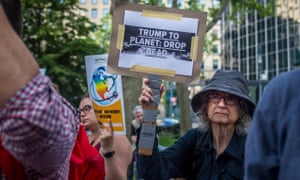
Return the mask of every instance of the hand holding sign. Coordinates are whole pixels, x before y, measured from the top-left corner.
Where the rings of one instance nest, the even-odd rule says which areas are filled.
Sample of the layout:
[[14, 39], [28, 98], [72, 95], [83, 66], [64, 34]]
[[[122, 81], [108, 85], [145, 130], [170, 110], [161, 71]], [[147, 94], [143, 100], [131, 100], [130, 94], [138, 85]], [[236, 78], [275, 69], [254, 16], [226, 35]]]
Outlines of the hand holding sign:
[[199, 77], [206, 22], [206, 13], [195, 11], [188, 11], [176, 9], [155, 7], [129, 3], [117, 2], [113, 14], [113, 28], [109, 53], [108, 70], [109, 72], [132, 76], [149, 78], [149, 86], [153, 94], [153, 99], [147, 99], [144, 96], [144, 122], [141, 129], [139, 145], [139, 154], [146, 155], [152, 155], [153, 144], [155, 137], [155, 125], [157, 114], [157, 108], [159, 104], [161, 79], [174, 81], [184, 83], [193, 81]]

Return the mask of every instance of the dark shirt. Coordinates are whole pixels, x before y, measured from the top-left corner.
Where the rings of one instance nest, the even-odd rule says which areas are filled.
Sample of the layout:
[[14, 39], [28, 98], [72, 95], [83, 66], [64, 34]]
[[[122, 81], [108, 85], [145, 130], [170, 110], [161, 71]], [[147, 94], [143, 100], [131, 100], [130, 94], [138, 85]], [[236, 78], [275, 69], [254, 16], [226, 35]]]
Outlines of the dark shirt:
[[135, 120], [132, 120], [130, 126], [131, 124], [131, 134], [129, 135], [133, 136], [136, 136], [137, 134], [136, 130], [140, 127], [139, 121], [137, 119], [133, 119]]
[[[171, 178], [202, 179], [220, 180], [224, 179], [242, 179], [243, 177], [244, 148], [246, 135], [238, 135], [234, 133], [229, 145], [221, 155], [216, 159], [216, 151], [212, 143], [212, 137], [210, 131], [203, 132], [203, 130], [197, 129], [191, 129], [183, 136], [176, 141], [172, 146], [161, 152], [158, 151], [157, 143], [157, 139], [155, 140], [155, 144], [152, 156], [148, 156], [138, 155], [137, 166], [139, 174], [145, 179], [166, 180]], [[197, 164], [196, 162], [199, 162], [194, 169], [192, 164]], [[194, 174], [193, 171], [197, 171]]]
[[283, 73], [278, 76], [269, 83], [264, 91], [263, 97], [257, 106], [249, 132], [246, 143], [245, 162], [245, 179], [248, 180], [265, 179], [263, 180], [274, 179], [300, 179], [300, 99], [300, 69], [284, 73]]
[[137, 135], [136, 130], [136, 129], [131, 123], [131, 132], [130, 136], [136, 136]]

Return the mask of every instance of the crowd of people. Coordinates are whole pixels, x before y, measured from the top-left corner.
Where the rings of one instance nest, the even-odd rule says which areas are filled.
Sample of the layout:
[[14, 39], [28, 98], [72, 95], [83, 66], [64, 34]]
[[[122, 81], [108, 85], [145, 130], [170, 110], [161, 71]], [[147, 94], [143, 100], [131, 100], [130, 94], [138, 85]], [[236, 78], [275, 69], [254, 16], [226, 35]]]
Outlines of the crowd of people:
[[[20, 38], [21, 30], [21, 0], [6, 1], [0, 0], [0, 107], [0, 179], [127, 179], [128, 169], [136, 159], [137, 179], [170, 179], [174, 178], [193, 179], [300, 179], [300, 174], [298, 170], [300, 159], [300, 142], [298, 136], [300, 100], [299, 90], [300, 70], [295, 70], [281, 74], [269, 82], [262, 97], [257, 106], [250, 98], [247, 80], [241, 72], [221, 70], [217, 71], [207, 85], [191, 99], [192, 110], [198, 115], [203, 126], [189, 130], [171, 146], [159, 152], [157, 137], [155, 141], [152, 155], [141, 155], [133, 152], [128, 137], [114, 134], [111, 120], [108, 128], [103, 128], [102, 124], [96, 118], [92, 101], [88, 95], [83, 96], [79, 105], [80, 119], [75, 108], [59, 94], [48, 77], [39, 73], [39, 67], [30, 52]], [[138, 145], [139, 133], [143, 127], [143, 106], [153, 100], [152, 91], [148, 85], [148, 81], [144, 80], [138, 106], [133, 111], [136, 118], [132, 123], [131, 140], [134, 145]], [[133, 147], [134, 152], [140, 147]], [[161, 93], [165, 90], [162, 84]]]

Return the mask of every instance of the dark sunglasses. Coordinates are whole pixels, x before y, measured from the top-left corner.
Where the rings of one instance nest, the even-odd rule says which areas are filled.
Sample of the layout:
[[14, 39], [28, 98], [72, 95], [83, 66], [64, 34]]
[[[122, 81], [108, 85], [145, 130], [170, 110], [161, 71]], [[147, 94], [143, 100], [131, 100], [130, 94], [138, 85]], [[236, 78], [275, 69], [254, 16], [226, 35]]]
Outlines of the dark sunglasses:
[[218, 104], [222, 98], [223, 100], [224, 98], [224, 103], [227, 105], [235, 105], [239, 103], [239, 98], [233, 95], [223, 95], [215, 93], [210, 93], [209, 92], [208, 97], [209, 102], [216, 104]]
[[83, 111], [84, 113], [85, 114], [89, 113], [92, 108], [92, 106], [90, 105], [85, 105], [85, 107], [84, 105], [82, 109], [78, 108], [78, 114], [81, 114]]

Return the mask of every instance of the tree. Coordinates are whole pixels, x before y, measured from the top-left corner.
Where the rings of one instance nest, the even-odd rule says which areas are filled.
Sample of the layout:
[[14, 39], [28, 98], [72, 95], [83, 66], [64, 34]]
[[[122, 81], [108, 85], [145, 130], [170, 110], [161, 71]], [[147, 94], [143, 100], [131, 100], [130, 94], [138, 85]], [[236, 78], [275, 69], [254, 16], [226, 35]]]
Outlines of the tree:
[[78, 5], [78, 0], [67, 0], [53, 1], [43, 0], [37, 1], [31, 0], [27, 0], [22, 2], [23, 10], [23, 39], [37, 60], [38, 63], [41, 67], [46, 68], [46, 73], [57, 85], [58, 83], [60, 93], [70, 101], [75, 106], [77, 106], [79, 102], [78, 96], [82, 95], [86, 90], [86, 81], [83, 57], [86, 55], [106, 52], [105, 47], [99, 47], [96, 41], [89, 37], [91, 33], [100, 27], [90, 22], [88, 18], [79, 14], [81, 10]]

